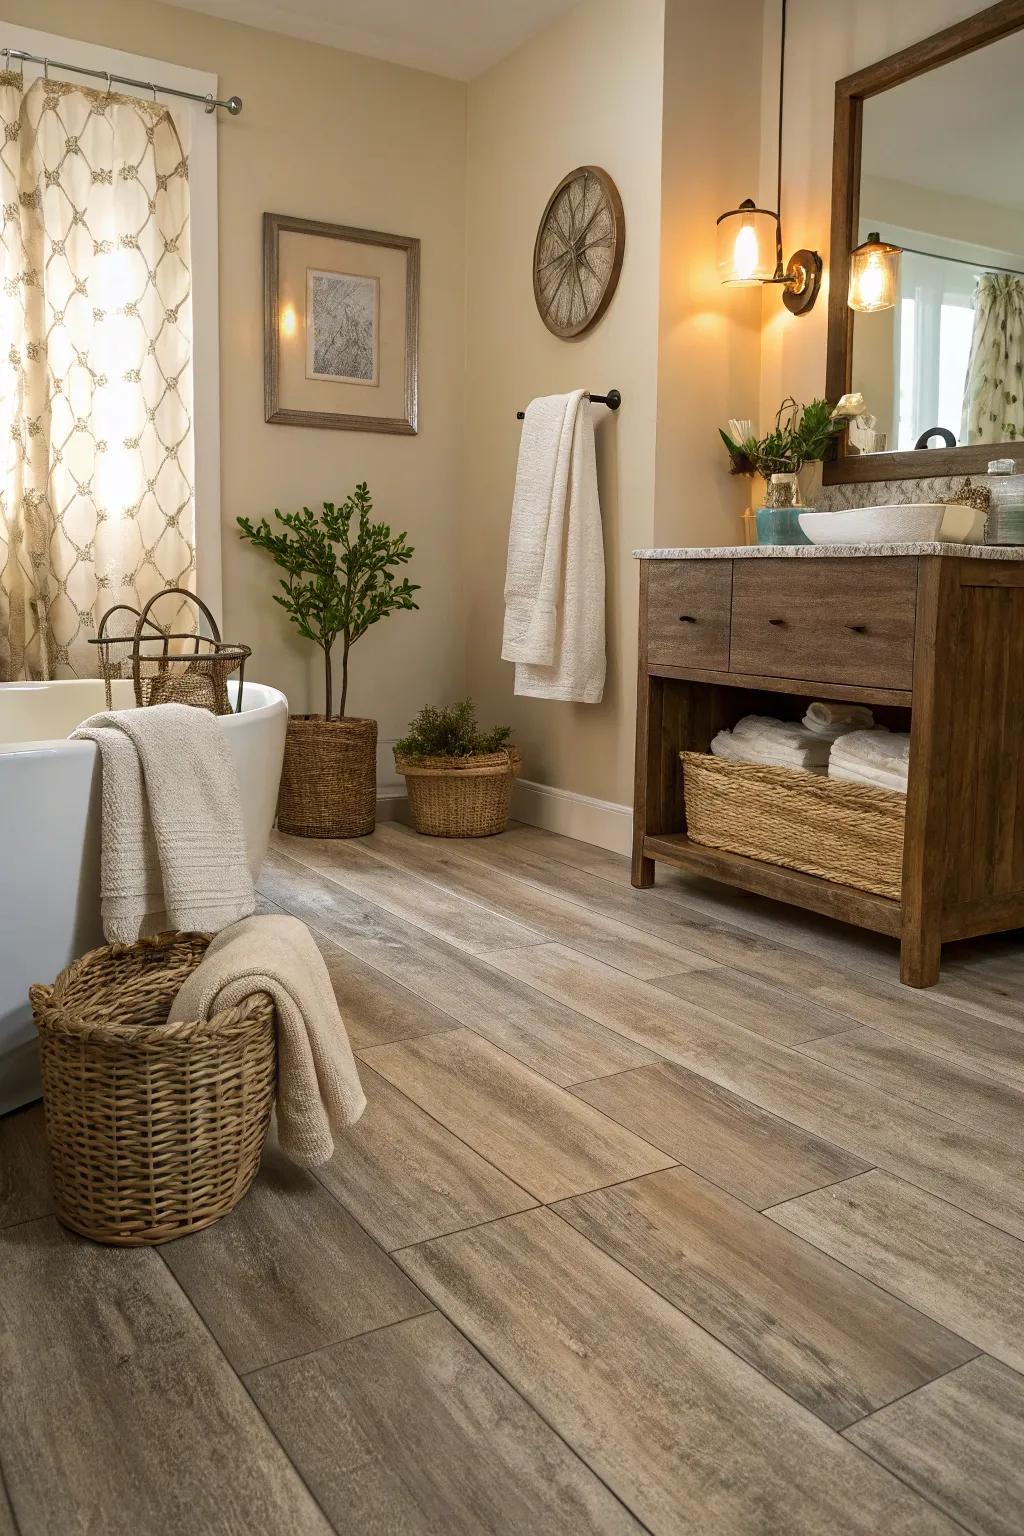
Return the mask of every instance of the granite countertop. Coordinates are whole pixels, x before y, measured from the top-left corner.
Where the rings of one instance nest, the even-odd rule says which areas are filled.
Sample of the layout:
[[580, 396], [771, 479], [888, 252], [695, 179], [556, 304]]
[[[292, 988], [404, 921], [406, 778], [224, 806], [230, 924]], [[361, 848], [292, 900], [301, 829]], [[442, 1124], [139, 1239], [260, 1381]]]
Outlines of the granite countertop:
[[979, 544], [962, 544], [943, 542], [795, 545], [791, 546], [773, 545], [637, 549], [632, 552], [635, 559], [661, 560], [728, 559], [842, 558], [934, 555], [1008, 561], [1024, 561], [1024, 546], [994, 546]]

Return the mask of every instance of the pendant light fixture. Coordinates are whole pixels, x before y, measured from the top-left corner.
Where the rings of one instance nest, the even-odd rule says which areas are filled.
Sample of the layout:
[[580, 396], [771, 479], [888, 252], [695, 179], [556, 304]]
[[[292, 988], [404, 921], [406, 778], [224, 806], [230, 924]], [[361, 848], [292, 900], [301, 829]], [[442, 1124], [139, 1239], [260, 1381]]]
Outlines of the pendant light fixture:
[[902, 251], [900, 247], [881, 241], [879, 231], [868, 233], [868, 239], [851, 252], [848, 304], [853, 311], [868, 313], [891, 309], [895, 307], [899, 290], [900, 267]]
[[781, 200], [786, 26], [787, 0], [782, 1], [780, 48], [780, 67], [776, 211], [761, 209], [749, 198], [720, 216], [717, 222], [717, 262], [721, 283], [732, 286], [751, 286], [759, 284], [777, 284], [783, 286], [783, 302], [791, 312], [798, 315], [808, 312], [813, 306], [820, 287], [822, 264], [819, 253], [805, 249], [797, 250], [784, 268], [780, 212]]

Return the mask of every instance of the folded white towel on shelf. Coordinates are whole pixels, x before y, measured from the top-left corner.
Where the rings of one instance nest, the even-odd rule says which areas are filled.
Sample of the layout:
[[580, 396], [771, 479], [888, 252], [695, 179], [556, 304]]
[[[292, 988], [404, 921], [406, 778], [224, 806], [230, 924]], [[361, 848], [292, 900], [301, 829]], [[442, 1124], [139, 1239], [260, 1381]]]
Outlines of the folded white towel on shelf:
[[516, 663], [514, 692], [518, 695], [590, 703], [601, 702], [605, 680], [605, 573], [602, 521], [598, 495], [594, 430], [590, 403], [581, 389], [570, 393], [538, 398], [527, 407], [521, 436], [508, 544], [502, 658]]
[[826, 773], [830, 746], [829, 742], [809, 732], [796, 722], [784, 722], [767, 717], [751, 715], [740, 720], [731, 731], [725, 730], [718, 733], [711, 743], [711, 754], [733, 761], [784, 767], [820, 773]]
[[868, 764], [855, 765], [842, 763], [829, 765], [828, 776], [832, 779], [887, 789], [905, 795], [907, 791], [907, 777], [894, 770], [888, 770]]
[[828, 768], [829, 776], [853, 782], [864, 782], [906, 793], [908, 778], [910, 743], [909, 733], [891, 732], [885, 730], [856, 731], [839, 739], [832, 747]]
[[129, 942], [165, 930], [216, 931], [253, 912], [256, 899], [247, 854], [237, 775], [230, 749], [216, 717], [206, 710], [175, 703], [96, 714], [82, 723], [70, 738], [94, 741], [100, 750], [102, 773], [101, 816], [101, 918], [107, 942]]
[[875, 723], [871, 710], [865, 706], [816, 701], [810, 704], [803, 718], [803, 726], [815, 734], [829, 740], [834, 740], [853, 731], [871, 729]]
[[218, 934], [175, 998], [169, 1021], [204, 1019], [238, 1005], [255, 992], [266, 992], [274, 1001], [277, 1033], [278, 1075], [276, 1110], [280, 1148], [301, 1167], [318, 1167], [328, 1161], [334, 1152], [333, 1135], [356, 1123], [367, 1104], [326, 965], [307, 928], [298, 919], [284, 915], [251, 916]]

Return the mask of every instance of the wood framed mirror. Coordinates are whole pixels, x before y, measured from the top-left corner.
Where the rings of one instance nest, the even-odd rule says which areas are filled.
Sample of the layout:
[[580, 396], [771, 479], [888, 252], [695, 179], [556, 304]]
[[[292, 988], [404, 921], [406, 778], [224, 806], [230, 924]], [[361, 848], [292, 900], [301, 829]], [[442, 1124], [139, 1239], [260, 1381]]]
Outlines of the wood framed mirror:
[[[1019, 148], [1024, 141], [1024, 0], [1001, 0], [952, 27], [836, 82], [826, 392], [832, 402], [851, 389], [865, 395], [865, 411], [877, 419], [870, 434], [862, 424], [839, 440], [836, 457], [823, 466], [825, 484], [984, 473], [991, 458], [1024, 457], [1024, 169]], [[851, 251], [876, 233], [903, 251], [893, 305], [869, 313], [849, 307]], [[942, 447], [916, 447], [929, 430]]]

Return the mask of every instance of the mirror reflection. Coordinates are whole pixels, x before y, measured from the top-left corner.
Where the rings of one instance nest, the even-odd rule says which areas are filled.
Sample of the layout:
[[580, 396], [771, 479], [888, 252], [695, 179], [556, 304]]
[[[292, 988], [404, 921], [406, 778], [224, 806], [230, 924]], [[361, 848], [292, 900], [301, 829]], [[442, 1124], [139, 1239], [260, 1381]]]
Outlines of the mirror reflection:
[[[850, 430], [849, 452], [901, 451], [927, 446], [1016, 442], [1024, 437], [1024, 135], [1024, 33], [1018, 33], [864, 101], [857, 243], [871, 242], [860, 263], [864, 296], [883, 294], [890, 307], [854, 311], [851, 387], [865, 396], [865, 415]], [[891, 287], [883, 288], [879, 274], [885, 258], [874, 250], [875, 243], [902, 248]]]

